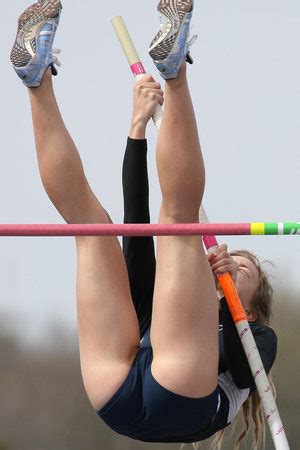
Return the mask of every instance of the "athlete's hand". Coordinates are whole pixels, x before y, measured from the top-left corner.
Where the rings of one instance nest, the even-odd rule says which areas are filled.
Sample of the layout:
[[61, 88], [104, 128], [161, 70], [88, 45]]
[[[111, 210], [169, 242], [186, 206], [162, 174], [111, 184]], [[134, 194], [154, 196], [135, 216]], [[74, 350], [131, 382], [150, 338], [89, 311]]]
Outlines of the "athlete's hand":
[[145, 77], [135, 84], [133, 90], [133, 107], [131, 127], [129, 136], [134, 139], [145, 139], [145, 132], [147, 124], [153, 115], [158, 104], [159, 105], [163, 106], [164, 100], [164, 94], [159, 83], [155, 81], [151, 75], [145, 75]]
[[207, 257], [210, 264], [211, 268], [213, 272], [216, 276], [229, 272], [232, 278], [234, 283], [236, 282], [238, 269], [238, 265], [236, 262], [228, 252], [228, 248], [226, 244], [222, 244], [211, 254]]

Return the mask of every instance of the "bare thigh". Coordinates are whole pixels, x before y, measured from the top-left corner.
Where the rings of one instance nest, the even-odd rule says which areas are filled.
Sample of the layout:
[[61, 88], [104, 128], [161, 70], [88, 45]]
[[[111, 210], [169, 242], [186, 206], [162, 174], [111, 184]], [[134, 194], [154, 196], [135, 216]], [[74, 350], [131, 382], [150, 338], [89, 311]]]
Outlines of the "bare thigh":
[[[219, 351], [218, 346], [218, 307], [213, 277], [204, 251], [201, 237], [168, 236], [170, 237], [159, 237], [157, 243], [157, 266], [152, 319], [151, 339], [153, 348], [153, 355], [152, 372], [157, 381], [163, 386], [173, 392], [190, 397], [202, 397], [208, 395], [215, 389], [217, 382]], [[173, 222], [162, 210], [160, 218], [161, 223]], [[197, 222], [196, 218], [192, 218], [191, 222]]]
[[[96, 410], [100, 410], [111, 397], [127, 377], [133, 360], [139, 348], [139, 331], [138, 322], [131, 297], [127, 271], [121, 247], [116, 237], [77, 237], [76, 241], [77, 251], [77, 298], [80, 356], [83, 379], [89, 399]], [[92, 214], [93, 222], [97, 221], [104, 223], [110, 221], [104, 211], [100, 209]]]

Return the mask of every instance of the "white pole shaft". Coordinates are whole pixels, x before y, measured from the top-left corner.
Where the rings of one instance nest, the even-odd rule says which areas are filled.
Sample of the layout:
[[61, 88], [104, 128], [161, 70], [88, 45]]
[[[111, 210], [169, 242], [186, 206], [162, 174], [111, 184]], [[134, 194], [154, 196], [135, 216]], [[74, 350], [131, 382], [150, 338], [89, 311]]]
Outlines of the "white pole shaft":
[[266, 373], [249, 324], [247, 320], [238, 322], [235, 324], [243, 346], [256, 386], [258, 392], [261, 400], [263, 409], [269, 426], [275, 447], [275, 449], [282, 450], [289, 450], [289, 446], [283, 425], [279, 413], [272, 391], [272, 389]]

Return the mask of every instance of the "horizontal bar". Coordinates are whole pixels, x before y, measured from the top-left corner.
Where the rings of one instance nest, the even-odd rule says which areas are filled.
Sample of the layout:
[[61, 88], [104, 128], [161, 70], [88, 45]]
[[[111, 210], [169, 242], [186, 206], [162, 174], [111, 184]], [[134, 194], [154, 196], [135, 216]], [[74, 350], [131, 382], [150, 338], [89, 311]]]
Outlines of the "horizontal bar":
[[300, 235], [300, 222], [286, 222], [284, 223], [238, 223], [176, 224], [0, 224], [0, 236], [24, 236], [35, 237], [42, 236], [46, 237], [57, 236], [155, 236], [180, 235], [208, 235], [206, 236], [223, 235]]

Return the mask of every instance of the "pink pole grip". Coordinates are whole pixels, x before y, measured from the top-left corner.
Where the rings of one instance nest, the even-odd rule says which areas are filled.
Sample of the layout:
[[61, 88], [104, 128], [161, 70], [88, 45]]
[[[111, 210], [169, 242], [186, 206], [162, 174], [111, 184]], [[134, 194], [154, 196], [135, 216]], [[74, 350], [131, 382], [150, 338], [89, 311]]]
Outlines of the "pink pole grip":
[[136, 76], [146, 73], [142, 63], [138, 61], [132, 65], [130, 67], [135, 77]]

